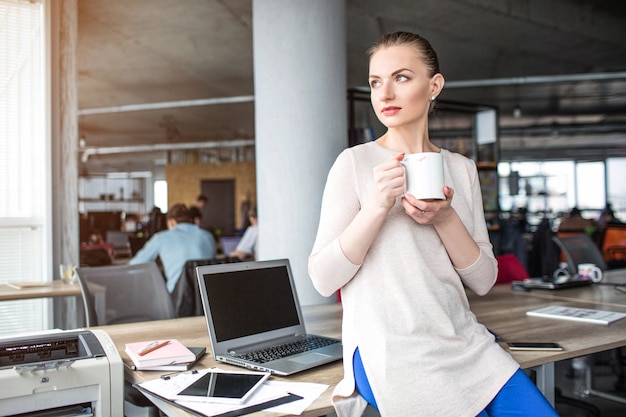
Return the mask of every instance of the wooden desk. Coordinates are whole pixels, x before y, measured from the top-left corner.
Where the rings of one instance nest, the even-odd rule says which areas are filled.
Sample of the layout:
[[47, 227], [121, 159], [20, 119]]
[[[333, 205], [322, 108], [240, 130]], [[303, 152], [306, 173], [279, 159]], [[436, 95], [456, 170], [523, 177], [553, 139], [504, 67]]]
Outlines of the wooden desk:
[[[626, 320], [615, 322], [608, 326], [526, 316], [526, 311], [553, 304], [554, 300], [512, 292], [509, 285], [498, 285], [486, 296], [480, 297], [470, 292], [469, 297], [471, 306], [480, 321], [500, 336], [502, 345], [508, 341], [554, 341], [560, 343], [566, 350], [561, 352], [538, 351], [534, 352], [510, 352], [523, 369], [537, 370], [537, 384], [549, 400], [554, 400], [554, 362], [611, 349], [626, 345]], [[209, 346], [207, 328], [203, 316], [135, 324], [126, 324], [100, 327], [111, 336], [125, 361], [130, 362], [123, 350], [126, 342], [159, 338], [177, 338], [189, 346]], [[272, 378], [323, 383], [331, 386], [302, 415], [306, 417], [317, 417], [335, 412], [330, 402], [332, 391], [343, 375], [343, 368], [340, 361], [290, 376]], [[341, 304], [336, 304], [303, 307], [307, 328], [310, 332], [335, 337], [341, 337]], [[135, 383], [158, 377], [159, 373], [151, 372], [136, 372], [126, 369], [125, 377], [128, 382]], [[209, 351], [196, 367], [201, 368], [216, 366], [226, 369], [241, 369], [214, 361]], [[591, 302], [560, 300], [561, 304], [606, 309], [604, 305]], [[168, 415], [190, 416], [181, 410], [169, 406]], [[276, 417], [275, 413], [258, 412], [250, 415], [257, 417]], [[626, 306], [611, 306], [612, 310], [626, 312]], [[168, 408], [163, 403], [160, 407]]]
[[[549, 290], [533, 290], [525, 294], [531, 297], [549, 300], [551, 304], [560, 305], [576, 305], [570, 302], [576, 303], [582, 307], [604, 309], [614, 311], [623, 311], [626, 306], [626, 295], [623, 291], [624, 286], [621, 284], [620, 289], [613, 285], [603, 285], [610, 283], [618, 283], [623, 284], [626, 280], [625, 271], [608, 271], [616, 274], [607, 274], [607, 280], [603, 279], [600, 285], [595, 284], [591, 286], [572, 289], [557, 290], [553, 291]], [[626, 404], [626, 398], [595, 389], [593, 382], [593, 366], [587, 366], [585, 370], [585, 384], [584, 391], [586, 395], [590, 395], [614, 401], [622, 404]], [[611, 331], [617, 330], [615, 326], [623, 326], [625, 320], [621, 320], [611, 324]]]
[[44, 283], [40, 286], [17, 289], [8, 286], [4, 283], [0, 284], [0, 301], [22, 300], [25, 299], [54, 297], [81, 296], [81, 291], [78, 283], [72, 284], [66, 284], [60, 280], [53, 280], [52, 282]]
[[549, 362], [555, 362], [619, 347], [626, 345], [626, 319], [620, 320], [607, 326], [580, 322], [527, 316], [526, 311], [558, 303], [562, 305], [587, 308], [608, 309], [613, 311], [626, 312], [626, 305], [608, 305], [588, 300], [547, 298], [543, 296], [534, 296], [535, 292], [512, 292], [509, 285], [497, 285], [486, 296], [480, 297], [469, 293], [471, 309], [477, 316], [480, 322], [499, 335], [501, 344], [511, 341], [552, 341], [560, 343], [566, 350], [551, 352], [511, 352], [513, 356], [523, 368], [529, 368]]
[[554, 290], [534, 289], [525, 294], [527, 295], [547, 299], [556, 304], [562, 301], [572, 301], [602, 304], [605, 309], [610, 309], [614, 306], [619, 307], [626, 306], [626, 293], [623, 292], [626, 285], [617, 286], [614, 284], [626, 284], [626, 269], [621, 270], [612, 270], [606, 271], [600, 284], [593, 284], [588, 286], [566, 289]]
[[[10, 287], [4, 283], [0, 283], [0, 301], [11, 301], [41, 298], [48, 298], [71, 297], [75, 298], [73, 305], [67, 306], [68, 310], [67, 316], [63, 320], [63, 328], [70, 329], [78, 327], [77, 312], [84, 310], [76, 308], [76, 303], [82, 304], [82, 295], [80, 285], [76, 282], [72, 284], [67, 284], [60, 280], [54, 280], [38, 286], [29, 287], [18, 289]], [[89, 284], [90, 289], [94, 295], [95, 301], [95, 306], [97, 314], [105, 315], [105, 298], [106, 288], [100, 285], [94, 284]]]
[[[126, 343], [154, 339], [157, 334], [159, 339], [168, 338], [176, 338], [182, 341], [186, 346], [207, 346], [207, 352], [195, 367], [199, 369], [217, 366], [223, 369], [241, 370], [242, 368], [214, 361], [210, 349], [207, 326], [204, 316], [177, 319], [96, 327], [106, 331], [112, 338], [125, 363], [132, 363], [124, 351]], [[343, 378], [343, 368], [341, 360], [287, 377], [271, 376], [277, 380], [312, 382], [326, 384], [330, 387], [300, 416], [309, 417], [317, 417], [335, 412], [331, 402], [331, 396], [334, 386]], [[337, 338], [341, 337], [341, 304], [329, 304], [302, 307], [306, 325], [309, 332]], [[125, 368], [125, 379], [133, 384], [156, 378], [165, 372], [143, 371], [135, 371]], [[184, 416], [192, 416], [186, 412], [161, 402], [157, 404], [167, 415]], [[277, 413], [263, 412], [248, 414], [255, 417], [277, 417]]]
[[528, 296], [550, 300], [554, 304], [559, 304], [564, 301], [570, 301], [582, 303], [601, 304], [603, 308], [612, 310], [615, 307], [626, 307], [626, 293], [621, 291], [617, 290], [615, 286], [607, 285], [594, 285], [584, 287], [556, 290], [534, 289], [527, 293]]

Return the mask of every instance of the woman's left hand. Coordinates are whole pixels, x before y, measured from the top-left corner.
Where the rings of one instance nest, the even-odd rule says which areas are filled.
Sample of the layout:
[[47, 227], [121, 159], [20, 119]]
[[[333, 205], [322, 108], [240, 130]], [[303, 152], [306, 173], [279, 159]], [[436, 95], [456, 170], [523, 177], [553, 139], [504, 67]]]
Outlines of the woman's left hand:
[[445, 200], [433, 199], [421, 200], [417, 199], [411, 194], [405, 194], [402, 199], [402, 204], [407, 214], [411, 217], [419, 224], [435, 224], [444, 221], [452, 212], [451, 201], [454, 193], [453, 189], [447, 186], [444, 186], [444, 192]]

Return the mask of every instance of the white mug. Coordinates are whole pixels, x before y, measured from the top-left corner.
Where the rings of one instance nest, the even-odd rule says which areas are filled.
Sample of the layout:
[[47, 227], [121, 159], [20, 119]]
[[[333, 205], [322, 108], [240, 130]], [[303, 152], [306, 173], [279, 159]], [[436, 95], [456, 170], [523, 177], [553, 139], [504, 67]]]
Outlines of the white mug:
[[594, 282], [600, 282], [602, 278], [602, 270], [594, 264], [590, 263], [584, 263], [578, 265], [578, 274], [580, 278], [584, 279], [588, 279]]
[[401, 162], [405, 169], [406, 187], [406, 193], [412, 194], [416, 199], [446, 199], [443, 190], [444, 182], [443, 157], [441, 153], [431, 152], [422, 152], [424, 153], [407, 154]]
[[566, 281], [570, 279], [570, 277], [569, 272], [567, 267], [567, 263], [560, 263], [558, 268], [553, 272], [553, 280], [558, 283]]

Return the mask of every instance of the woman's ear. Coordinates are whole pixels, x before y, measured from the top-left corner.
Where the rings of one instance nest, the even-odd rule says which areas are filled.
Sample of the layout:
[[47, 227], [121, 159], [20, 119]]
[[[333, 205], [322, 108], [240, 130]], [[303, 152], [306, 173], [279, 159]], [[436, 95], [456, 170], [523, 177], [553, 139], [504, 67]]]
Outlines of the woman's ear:
[[445, 83], [445, 79], [441, 73], [436, 73], [431, 79], [431, 96], [436, 98], [441, 92]]

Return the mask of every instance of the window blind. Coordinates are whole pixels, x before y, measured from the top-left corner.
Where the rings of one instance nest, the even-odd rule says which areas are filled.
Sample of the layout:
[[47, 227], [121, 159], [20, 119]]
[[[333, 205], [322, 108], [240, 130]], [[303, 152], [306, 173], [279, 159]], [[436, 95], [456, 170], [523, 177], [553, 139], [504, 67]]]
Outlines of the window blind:
[[[46, 238], [48, 227], [45, 213], [50, 209], [45, 190], [45, 178], [47, 154], [45, 120], [45, 100], [44, 21], [43, 17], [44, 9], [43, 3], [19, 0], [0, 0], [0, 283], [10, 281], [46, 281], [51, 279], [51, 275], [45, 271], [47, 248]], [[51, 321], [51, 301], [40, 299], [0, 302], [0, 335], [26, 331], [36, 331], [49, 328]]]

